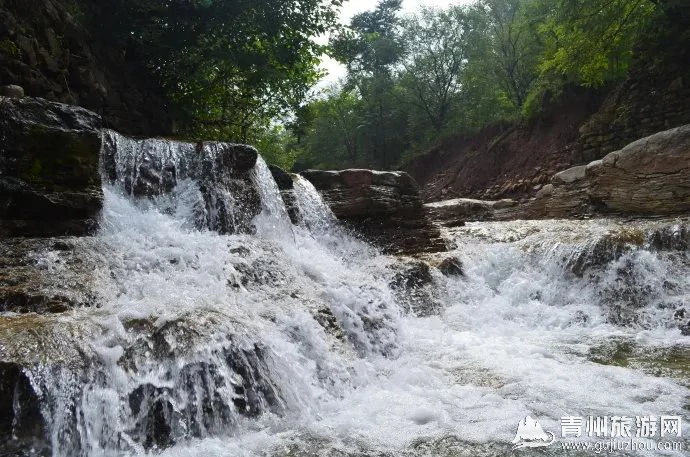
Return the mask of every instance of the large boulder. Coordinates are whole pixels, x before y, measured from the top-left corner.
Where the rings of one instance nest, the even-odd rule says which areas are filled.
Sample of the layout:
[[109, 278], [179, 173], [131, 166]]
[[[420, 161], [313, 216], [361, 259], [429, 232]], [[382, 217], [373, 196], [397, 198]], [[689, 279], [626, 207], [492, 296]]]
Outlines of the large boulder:
[[597, 214], [659, 216], [686, 213], [690, 211], [690, 185], [687, 180], [690, 175], [690, 125], [661, 132], [634, 142], [623, 148], [585, 166], [577, 166], [559, 173], [553, 177], [552, 184], [544, 187], [525, 213], [526, 217], [573, 217]]
[[690, 212], [690, 124], [659, 133], [634, 142], [619, 151], [612, 152], [599, 161], [592, 162], [587, 166], [586, 173], [589, 182], [588, 193], [593, 203], [600, 207], [606, 212], [626, 214], [660, 215]]
[[97, 227], [98, 215], [102, 206], [102, 194], [99, 170], [99, 159], [101, 147], [101, 118], [94, 113], [81, 108], [34, 98], [14, 98], [0, 97], [0, 202], [0, 235], [21, 236], [83, 235], [93, 232]]
[[340, 171], [307, 170], [301, 173], [319, 191], [338, 219], [342, 221], [387, 252], [406, 254], [445, 251], [445, 243], [441, 240], [439, 229], [429, 221], [421, 199], [417, 183], [406, 172], [389, 172], [360, 169], [349, 169]]

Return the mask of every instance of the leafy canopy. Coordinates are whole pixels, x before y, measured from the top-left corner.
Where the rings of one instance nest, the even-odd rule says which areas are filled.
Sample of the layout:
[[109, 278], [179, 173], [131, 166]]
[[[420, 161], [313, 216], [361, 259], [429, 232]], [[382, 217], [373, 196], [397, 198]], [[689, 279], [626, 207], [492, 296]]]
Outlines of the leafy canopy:
[[89, 9], [104, 36], [112, 37], [132, 56], [143, 62], [159, 80], [179, 111], [183, 113], [184, 129], [187, 133], [245, 141], [253, 138], [257, 131], [270, 129], [271, 120], [284, 114], [303, 100], [307, 91], [318, 79], [317, 63], [323, 49], [313, 39], [326, 33], [334, 26], [341, 0], [163, 0], [109, 0]]

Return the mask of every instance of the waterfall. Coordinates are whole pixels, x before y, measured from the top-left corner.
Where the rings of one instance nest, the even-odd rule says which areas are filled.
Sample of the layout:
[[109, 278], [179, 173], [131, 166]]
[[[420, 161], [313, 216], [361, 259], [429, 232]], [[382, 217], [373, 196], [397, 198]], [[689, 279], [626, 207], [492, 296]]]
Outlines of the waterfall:
[[[21, 360], [23, 372], [0, 371], [23, 380], [14, 398], [36, 397], [12, 407], [14, 445], [25, 455], [92, 456], [153, 455], [174, 456], [395, 456], [508, 455], [518, 422], [530, 414], [547, 430], [559, 435], [559, 418], [568, 415], [686, 416], [690, 341], [678, 327], [690, 318], [690, 263], [686, 220], [638, 221], [524, 221], [470, 224], [445, 233], [456, 246], [451, 252], [412, 259], [383, 255], [341, 227], [312, 184], [298, 176], [293, 187], [300, 220], [292, 226], [276, 185], [263, 159], [251, 148], [221, 143], [192, 144], [162, 140], [135, 140], [106, 131], [103, 158], [104, 207], [100, 232], [94, 237], [67, 239], [87, 264], [89, 305], [56, 315], [12, 315], [0, 324], [1, 360]], [[68, 269], [58, 250], [49, 246], [35, 252], [36, 262], [55, 276]], [[438, 267], [447, 256], [462, 262], [464, 274], [445, 276]], [[423, 313], [405, 304], [408, 298], [436, 301]], [[44, 431], [19, 427], [32, 418]], [[545, 455], [563, 455], [554, 444]], [[27, 432], [46, 439], [25, 441]], [[686, 455], [681, 449], [666, 455]]]
[[338, 225], [336, 217], [328, 206], [324, 202], [321, 198], [318, 192], [310, 182], [298, 174], [294, 182], [295, 193], [295, 197], [299, 211], [300, 225], [305, 227], [316, 233], [327, 233], [330, 231], [337, 230]]
[[252, 171], [252, 181], [255, 187], [258, 189], [261, 200], [261, 213], [256, 217], [260, 221], [256, 223], [264, 230], [264, 235], [269, 231], [273, 232], [274, 236], [280, 237], [292, 232], [292, 225], [289, 218], [288, 213], [277, 185], [271, 174], [267, 165], [263, 158], [259, 156], [255, 165]]

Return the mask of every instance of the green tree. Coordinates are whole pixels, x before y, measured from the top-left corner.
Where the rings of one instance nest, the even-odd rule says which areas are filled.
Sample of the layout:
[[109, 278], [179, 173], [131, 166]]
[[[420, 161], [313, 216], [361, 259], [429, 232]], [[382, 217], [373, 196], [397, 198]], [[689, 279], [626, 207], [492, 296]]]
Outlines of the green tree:
[[161, 83], [178, 110], [184, 114], [182, 133], [243, 141], [253, 140], [259, 133], [271, 130], [271, 121], [287, 113], [302, 100], [319, 75], [316, 69], [323, 48], [314, 41], [314, 37], [324, 34], [333, 27], [341, 0], [254, 0], [250, 2], [241, 0], [111, 0], [94, 5], [88, 2], [90, 15], [103, 34], [114, 39], [130, 57], [143, 61]]
[[364, 140], [363, 153], [373, 166], [388, 168], [398, 161], [404, 147], [403, 142], [396, 130], [397, 121], [394, 110], [394, 95], [395, 85], [394, 70], [402, 55], [402, 44], [397, 30], [399, 22], [398, 14], [401, 7], [401, 0], [381, 0], [374, 10], [357, 14], [352, 19], [349, 26], [333, 37], [330, 44], [332, 56], [347, 66], [348, 73], [344, 91], [355, 91], [363, 103], [362, 122], [358, 128]]
[[539, 32], [545, 44], [545, 50], [540, 67], [542, 74], [555, 74], [562, 75], [566, 81], [586, 86], [600, 86], [609, 82], [619, 80], [626, 74], [633, 57], [633, 51], [638, 39], [648, 26], [656, 7], [655, 2], [648, 0], [580, 0], [576, 2], [569, 0], [539, 0], [533, 4], [534, 15], [540, 17]]
[[486, 57], [491, 65], [493, 75], [508, 98], [517, 110], [522, 107], [532, 86], [538, 75], [538, 60], [541, 50], [533, 28], [528, 20], [527, 9], [528, 0], [483, 0], [476, 6], [482, 11], [486, 18], [486, 26], [489, 33], [488, 38], [490, 42], [489, 53]]
[[458, 6], [445, 10], [423, 9], [419, 14], [409, 17], [403, 24], [403, 42], [407, 44], [403, 61], [404, 70], [401, 81], [412, 95], [412, 102], [417, 109], [424, 113], [430, 125], [437, 133], [443, 130], [453, 114], [454, 102], [461, 89], [464, 68], [467, 62], [468, 46], [468, 35], [472, 34], [471, 25], [463, 9]]
[[350, 91], [334, 88], [329, 91], [327, 98], [314, 101], [310, 106], [314, 118], [304, 146], [308, 152], [308, 157], [312, 163], [317, 164], [335, 166], [345, 165], [352, 166], [366, 163], [363, 154], [363, 105], [360, 99]]

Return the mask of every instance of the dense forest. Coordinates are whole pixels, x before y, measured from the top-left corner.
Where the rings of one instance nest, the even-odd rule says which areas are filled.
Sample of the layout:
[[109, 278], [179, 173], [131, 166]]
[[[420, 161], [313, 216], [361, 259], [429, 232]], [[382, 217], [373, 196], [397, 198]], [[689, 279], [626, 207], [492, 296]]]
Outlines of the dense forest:
[[[686, 0], [479, 0], [474, 4], [443, 9], [422, 9], [413, 14], [401, 14], [401, 0], [382, 0], [370, 11], [359, 13], [346, 26], [336, 22], [342, 0], [241, 1], [237, 0], [119, 0], [87, 5], [77, 12], [92, 21], [103, 36], [113, 40], [130, 58], [144, 62], [163, 88], [176, 115], [178, 136], [214, 138], [255, 144], [269, 160], [286, 168], [329, 167], [351, 167], [394, 168], [451, 133], [471, 133], [495, 121], [531, 119], [569, 86], [603, 88], [624, 79], [635, 53], [673, 24], [687, 28], [690, 7]], [[317, 92], [313, 88], [321, 76], [317, 65], [324, 54], [332, 57], [347, 67], [347, 76], [337, 84]], [[328, 45], [319, 45], [317, 37], [330, 36]]]

